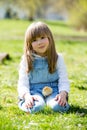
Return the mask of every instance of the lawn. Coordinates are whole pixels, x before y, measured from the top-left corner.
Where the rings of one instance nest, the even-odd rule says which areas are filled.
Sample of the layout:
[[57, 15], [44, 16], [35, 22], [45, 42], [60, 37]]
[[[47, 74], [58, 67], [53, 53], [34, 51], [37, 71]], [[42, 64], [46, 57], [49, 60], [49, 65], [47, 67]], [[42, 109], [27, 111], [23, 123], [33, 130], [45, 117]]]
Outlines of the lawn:
[[[9, 53], [11, 59], [7, 60], [6, 60], [2, 63], [0, 63], [0, 130], [86, 130], [87, 128], [87, 42], [74, 41], [68, 41], [70, 40], [65, 41], [60, 40], [60, 41], [54, 37], [55, 39], [56, 47], [57, 51], [63, 54], [67, 67], [68, 74], [70, 82], [69, 104], [71, 105], [71, 106], [70, 110], [66, 113], [56, 113], [47, 108], [39, 113], [33, 114], [29, 114], [25, 113], [20, 110], [19, 109], [17, 105], [18, 101], [17, 85], [18, 77], [18, 71], [20, 59], [22, 54], [23, 54], [23, 50], [24, 34], [27, 27], [30, 23], [29, 21], [11, 20], [0, 20], [0, 52], [5, 52]], [[58, 36], [59, 34], [66, 35], [66, 31], [68, 36], [73, 35], [83, 36], [87, 35], [87, 33], [77, 32], [68, 27], [66, 23], [54, 22], [46, 21], [49, 26], [52, 30], [54, 35]]]

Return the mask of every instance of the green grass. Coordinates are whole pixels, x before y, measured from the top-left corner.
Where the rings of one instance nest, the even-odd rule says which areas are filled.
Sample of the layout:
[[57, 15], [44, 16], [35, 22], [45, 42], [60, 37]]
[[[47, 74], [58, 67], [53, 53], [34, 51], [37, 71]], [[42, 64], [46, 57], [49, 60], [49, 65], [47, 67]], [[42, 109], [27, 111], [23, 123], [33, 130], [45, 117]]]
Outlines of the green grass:
[[[18, 107], [17, 105], [18, 101], [17, 97], [18, 97], [17, 89], [18, 73], [19, 64], [21, 56], [23, 52], [24, 33], [27, 27], [30, 22], [27, 21], [1, 20], [0, 25], [2, 25], [0, 28], [0, 52], [5, 52], [9, 53], [10, 57], [10, 60], [6, 60], [2, 63], [0, 65], [0, 130], [86, 130], [87, 128], [87, 42], [82, 42], [74, 41], [76, 42], [68, 41], [58, 41], [56, 38], [56, 47], [57, 51], [63, 53], [64, 57], [67, 67], [68, 74], [71, 85], [71, 87], [69, 97], [69, 103], [71, 106], [70, 110], [66, 113], [62, 114], [63, 113], [56, 113], [52, 111], [48, 108], [38, 113], [34, 114], [31, 115], [21, 111]], [[62, 32], [60, 33], [64, 35], [64, 30], [70, 30], [71, 34], [69, 35], [74, 35], [73, 30], [67, 26], [62, 26], [63, 23], [46, 21], [53, 31], [53, 33], [57, 35], [59, 34], [57, 29], [62, 27]], [[81, 34], [77, 32], [76, 31], [77, 35], [81, 35]]]

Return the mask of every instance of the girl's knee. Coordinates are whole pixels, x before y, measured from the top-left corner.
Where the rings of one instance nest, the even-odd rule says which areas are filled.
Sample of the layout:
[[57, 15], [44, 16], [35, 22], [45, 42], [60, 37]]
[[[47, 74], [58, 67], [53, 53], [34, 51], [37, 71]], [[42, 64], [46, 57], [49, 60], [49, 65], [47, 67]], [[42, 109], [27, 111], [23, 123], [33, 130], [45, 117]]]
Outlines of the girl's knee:
[[36, 101], [34, 102], [34, 106], [31, 108], [26, 108], [25, 106], [25, 102], [24, 101], [20, 101], [18, 104], [18, 107], [22, 110], [26, 112], [33, 113], [37, 112], [43, 109], [45, 105], [45, 102], [43, 101]]
[[68, 111], [70, 107], [69, 104], [64, 105], [66, 106], [61, 106], [55, 101], [50, 101], [48, 104], [48, 105], [53, 111], [58, 112], [67, 112]]
[[20, 101], [18, 104], [18, 107], [23, 111], [31, 113], [30, 112], [30, 108], [26, 108], [25, 106], [25, 102], [24, 101]]
[[69, 105], [68, 104], [64, 106], [60, 106], [58, 103], [57, 105], [55, 105], [52, 107], [53, 111], [58, 112], [67, 112], [69, 109]]
[[31, 109], [31, 113], [37, 112], [43, 109], [44, 109], [45, 103], [44, 101], [39, 102], [41, 101], [35, 101], [33, 108]]
[[32, 113], [37, 112], [43, 109], [45, 105], [45, 102], [43, 98], [39, 95], [35, 95], [37, 98], [38, 99], [34, 101], [34, 106], [31, 108], [26, 108], [25, 105], [25, 101], [23, 100], [18, 103], [19, 108], [24, 111], [27, 112]]
[[37, 109], [38, 110], [39, 110], [43, 109], [45, 105], [45, 101], [44, 100], [41, 96], [37, 95], [37, 99], [38, 100], [34, 101], [34, 106], [33, 107]]

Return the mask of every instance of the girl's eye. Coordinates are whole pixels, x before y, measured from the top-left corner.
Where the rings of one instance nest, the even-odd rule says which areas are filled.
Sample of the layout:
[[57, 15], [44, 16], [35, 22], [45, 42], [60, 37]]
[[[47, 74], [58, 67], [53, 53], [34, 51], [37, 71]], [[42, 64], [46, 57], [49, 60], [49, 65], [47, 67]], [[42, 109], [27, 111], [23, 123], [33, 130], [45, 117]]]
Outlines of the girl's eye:
[[41, 37], [41, 39], [44, 39], [46, 37]]
[[34, 38], [33, 42], [37, 41], [35, 40]]

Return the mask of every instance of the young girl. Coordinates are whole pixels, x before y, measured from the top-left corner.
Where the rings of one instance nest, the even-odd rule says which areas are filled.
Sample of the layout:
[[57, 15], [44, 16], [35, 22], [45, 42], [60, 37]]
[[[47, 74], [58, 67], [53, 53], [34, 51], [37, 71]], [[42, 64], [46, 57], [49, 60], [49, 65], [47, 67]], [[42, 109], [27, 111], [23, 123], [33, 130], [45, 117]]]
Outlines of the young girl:
[[[69, 81], [67, 75], [65, 64], [63, 58], [61, 54], [57, 54], [55, 47], [54, 40], [52, 34], [50, 30], [46, 24], [42, 22], [33, 22], [28, 28], [25, 34], [25, 40], [24, 51], [24, 55], [22, 56], [22, 60], [21, 60], [19, 73], [18, 88], [18, 92], [20, 100], [18, 106], [19, 104], [19, 108], [26, 112], [32, 113], [37, 112], [43, 109], [45, 105], [45, 104], [50, 107], [53, 111], [58, 112], [65, 112], [69, 109], [68, 98], [67, 100], [69, 89]], [[47, 86], [51, 88], [52, 92], [49, 96], [45, 95], [44, 96], [43, 89], [46, 85]]]

